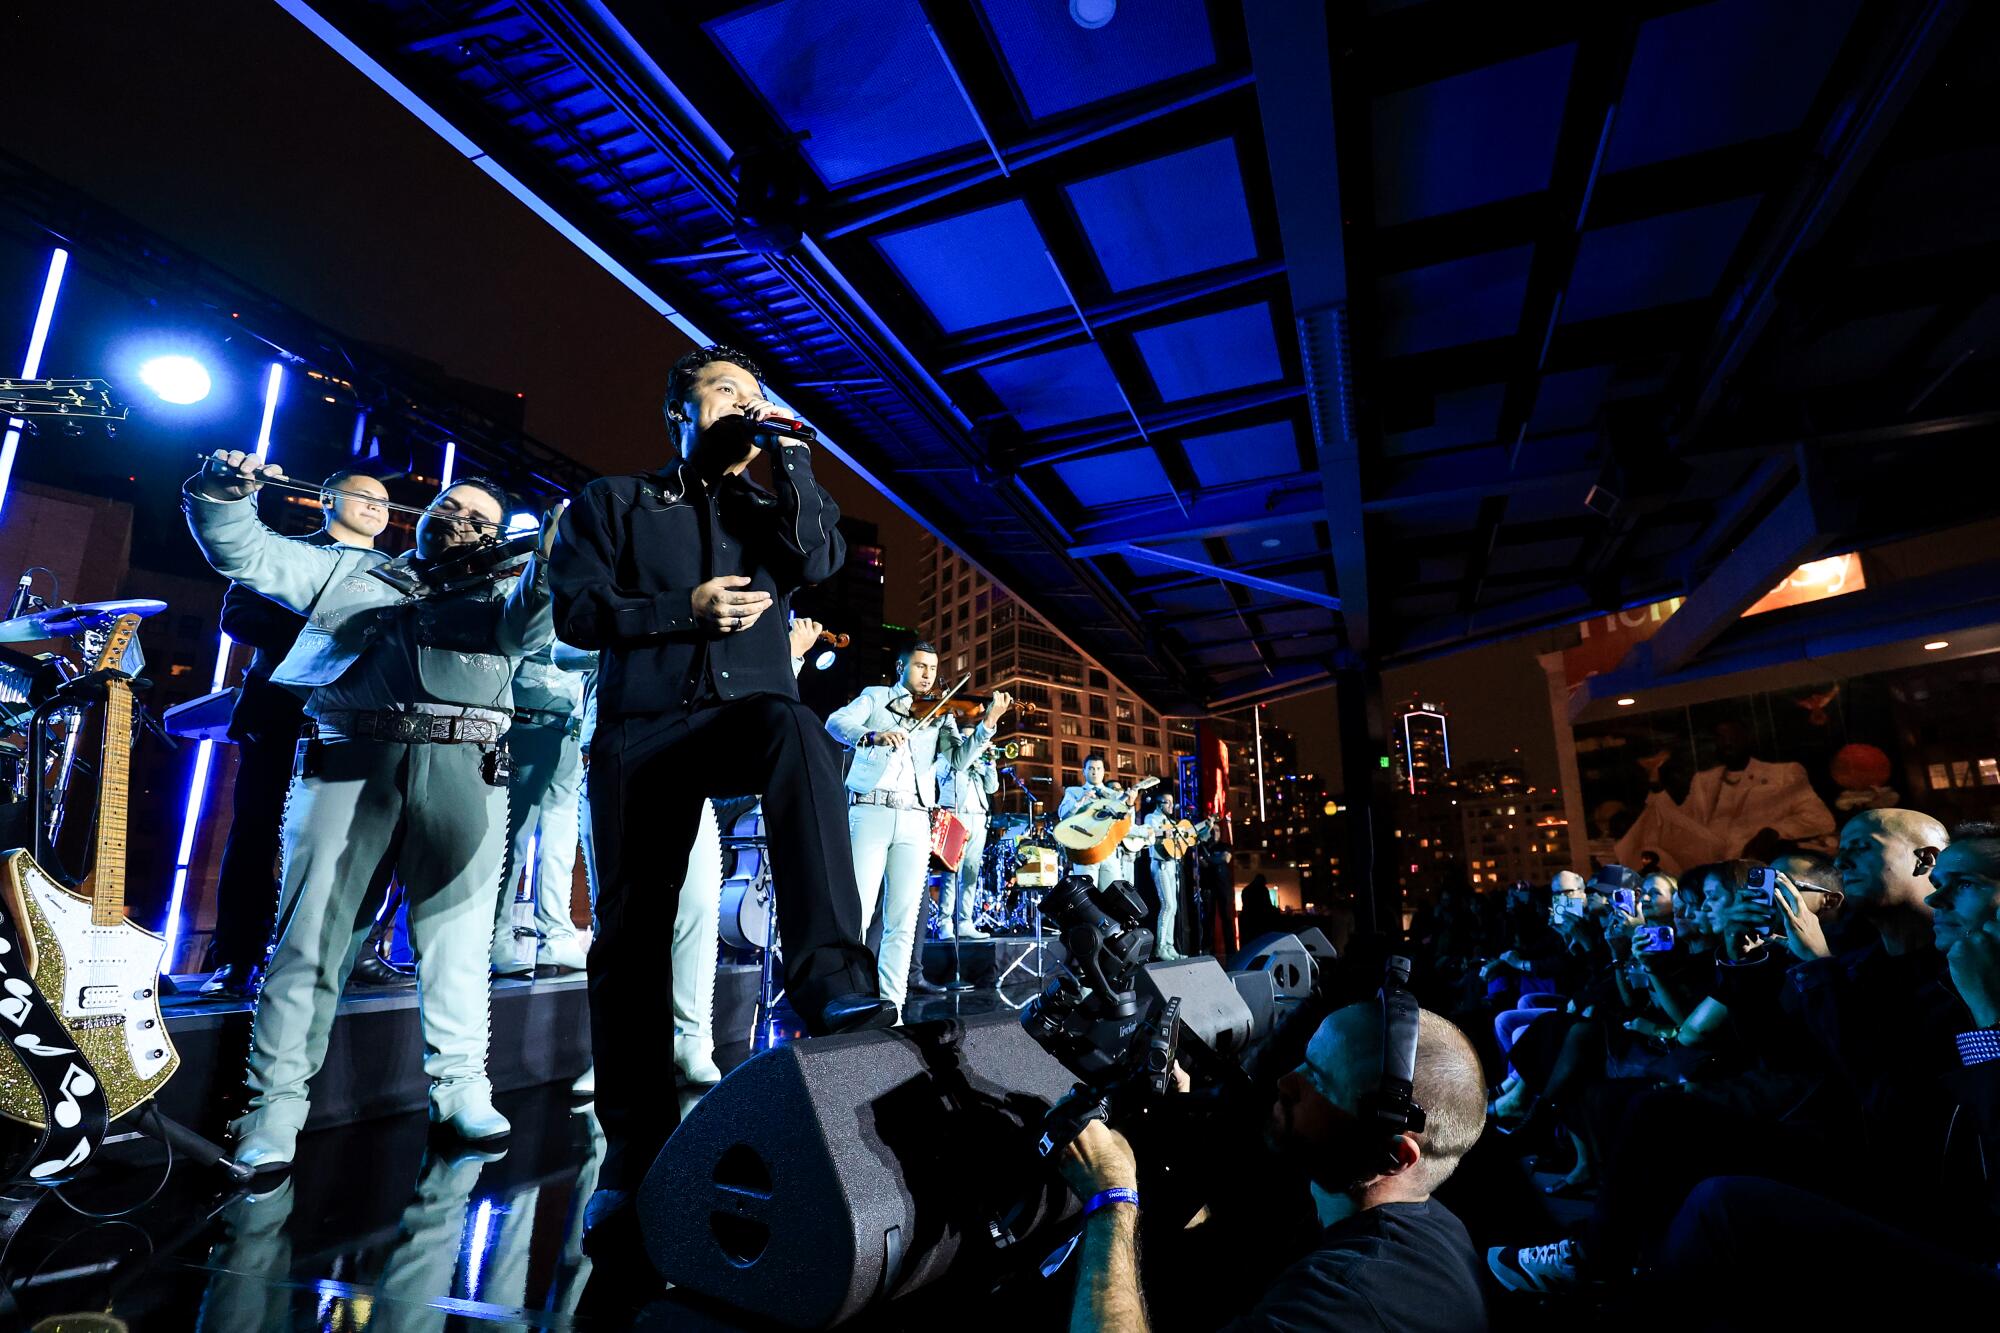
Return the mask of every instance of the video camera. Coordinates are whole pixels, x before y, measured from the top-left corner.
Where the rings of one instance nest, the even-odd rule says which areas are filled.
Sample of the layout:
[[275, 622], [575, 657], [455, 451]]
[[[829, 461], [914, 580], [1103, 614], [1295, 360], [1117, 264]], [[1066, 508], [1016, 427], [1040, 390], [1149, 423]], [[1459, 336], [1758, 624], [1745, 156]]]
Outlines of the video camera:
[[1319, 992], [1335, 951], [1317, 931], [1260, 938], [1240, 953], [1236, 970], [1227, 973], [1213, 957], [1199, 956], [1168, 963], [1150, 963], [1155, 943], [1144, 902], [1124, 880], [1101, 887], [1085, 876], [1069, 876], [1047, 895], [1041, 909], [1059, 932], [1067, 954], [1062, 969], [1023, 1011], [1024, 1029], [1079, 1079], [1076, 1089], [1048, 1112], [1037, 1147], [1044, 1158], [1053, 1157], [1094, 1118], [1123, 1122], [1158, 1102], [1172, 1085], [1175, 1062], [1180, 1059], [1210, 1086], [1247, 1091], [1252, 1087], [1245, 1066], [1291, 1014]]

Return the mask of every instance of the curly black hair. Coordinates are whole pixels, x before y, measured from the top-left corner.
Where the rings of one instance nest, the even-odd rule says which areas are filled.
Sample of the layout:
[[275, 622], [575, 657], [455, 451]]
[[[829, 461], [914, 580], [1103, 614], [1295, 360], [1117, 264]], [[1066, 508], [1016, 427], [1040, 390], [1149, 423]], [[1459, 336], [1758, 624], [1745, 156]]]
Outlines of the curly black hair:
[[725, 345], [716, 344], [695, 349], [685, 354], [675, 362], [668, 375], [663, 403], [663, 412], [670, 430], [677, 429], [684, 419], [681, 406], [686, 400], [695, 376], [703, 367], [716, 362], [725, 362], [741, 367], [757, 381], [761, 390], [764, 376], [755, 362], [746, 353]]

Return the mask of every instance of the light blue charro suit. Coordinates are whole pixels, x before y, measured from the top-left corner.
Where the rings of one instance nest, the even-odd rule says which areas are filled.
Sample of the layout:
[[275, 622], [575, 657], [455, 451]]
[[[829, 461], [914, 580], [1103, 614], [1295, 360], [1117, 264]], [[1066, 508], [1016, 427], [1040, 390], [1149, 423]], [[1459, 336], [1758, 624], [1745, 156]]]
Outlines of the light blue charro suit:
[[951, 769], [942, 756], [937, 765], [939, 804], [955, 812], [967, 829], [967, 839], [957, 871], [947, 873], [940, 895], [940, 908], [953, 936], [961, 936], [973, 927], [988, 830], [991, 797], [998, 792], [999, 778], [992, 749], [984, 748], [979, 759], [962, 771]]
[[306, 1084], [323, 1062], [340, 990], [368, 933], [357, 911], [378, 866], [391, 855], [409, 894], [411, 939], [420, 963], [419, 1000], [434, 1114], [443, 1119], [491, 1102], [485, 1064], [488, 1036], [488, 959], [508, 821], [507, 789], [481, 772], [496, 744], [395, 742], [341, 738], [324, 724], [334, 709], [464, 715], [505, 723], [512, 713], [511, 681], [519, 660], [553, 639], [549, 592], [539, 558], [521, 575], [464, 592], [432, 597], [410, 590], [411, 557], [286, 541], [259, 522], [253, 500], [215, 500], [187, 494], [183, 504], [197, 542], [216, 571], [307, 617], [306, 627], [271, 679], [308, 697], [307, 714], [323, 724], [322, 770], [292, 782], [283, 835], [283, 874], [273, 953], [254, 1019], [247, 1081], [251, 1108], [233, 1127], [240, 1136], [263, 1130], [286, 1139], [306, 1122]]
[[[912, 703], [909, 691], [900, 684], [870, 687], [827, 718], [827, 729], [843, 746], [856, 747], [846, 782], [850, 794], [849, 829], [864, 923], [873, 919], [878, 901], [882, 906], [882, 934], [877, 956], [881, 995], [901, 1007], [905, 999], [930, 857], [931, 812], [937, 805], [936, 767], [941, 760], [951, 771], [963, 770], [992, 733], [983, 721], [970, 733], [961, 731], [949, 712], [921, 729], [913, 729], [912, 715], [922, 718], [928, 706]], [[864, 735], [896, 730], [909, 733], [907, 746], [857, 745]]]
[[[571, 917], [572, 881], [579, 839], [579, 815], [583, 785], [583, 754], [580, 740], [585, 689], [584, 675], [556, 664], [553, 642], [522, 660], [513, 680], [516, 717], [508, 735], [513, 768], [510, 785], [511, 829], [505, 879], [499, 899], [492, 963], [497, 972], [532, 971], [537, 962], [580, 969], [583, 954]], [[531, 888], [533, 926], [525, 938], [517, 935], [514, 909], [517, 887], [525, 871]]]

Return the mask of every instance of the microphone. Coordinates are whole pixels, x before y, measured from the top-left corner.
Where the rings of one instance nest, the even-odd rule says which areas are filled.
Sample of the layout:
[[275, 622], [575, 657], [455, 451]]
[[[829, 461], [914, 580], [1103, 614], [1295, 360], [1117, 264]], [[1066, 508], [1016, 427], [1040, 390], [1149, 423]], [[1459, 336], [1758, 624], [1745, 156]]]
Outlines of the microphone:
[[816, 441], [816, 431], [804, 421], [795, 418], [773, 415], [768, 415], [757, 420], [754, 424], [759, 432], [781, 436], [810, 444]]
[[22, 573], [12, 599], [7, 616], [10, 620], [24, 614], [31, 595], [33, 570]]

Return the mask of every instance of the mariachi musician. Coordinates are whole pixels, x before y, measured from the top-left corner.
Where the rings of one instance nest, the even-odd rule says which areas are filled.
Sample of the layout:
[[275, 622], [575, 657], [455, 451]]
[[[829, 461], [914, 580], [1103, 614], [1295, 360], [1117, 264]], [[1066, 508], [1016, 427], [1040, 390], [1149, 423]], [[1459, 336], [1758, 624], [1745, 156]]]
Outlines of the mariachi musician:
[[969, 766], [961, 770], [952, 768], [948, 757], [941, 754], [935, 764], [940, 806], [952, 812], [965, 828], [967, 836], [957, 868], [946, 872], [940, 892], [940, 908], [948, 937], [963, 941], [981, 941], [991, 937], [973, 925], [986, 842], [992, 797], [998, 792], [999, 781], [993, 742], [986, 743]]
[[[1058, 820], [1066, 819], [1093, 801], [1119, 800], [1136, 809], [1138, 791], [1129, 791], [1118, 785], [1105, 783], [1106, 762], [1102, 754], [1093, 753], [1084, 760], [1081, 785], [1067, 787], [1057, 812]], [[1074, 872], [1093, 879], [1100, 888], [1120, 879], [1130, 885], [1134, 866], [1131, 853], [1121, 846], [1095, 865], [1075, 867]]]
[[1168, 835], [1178, 830], [1179, 822], [1176, 812], [1176, 796], [1170, 788], [1160, 792], [1143, 824], [1147, 837], [1151, 871], [1159, 904], [1155, 925], [1155, 960], [1171, 962], [1182, 957], [1175, 945], [1175, 930], [1180, 902], [1183, 854], [1177, 854], [1170, 848]]
[[846, 782], [850, 794], [849, 825], [855, 880], [862, 899], [864, 921], [872, 921], [878, 902], [882, 908], [882, 932], [878, 966], [881, 994], [900, 1007], [905, 999], [931, 851], [931, 816], [938, 803], [936, 766], [941, 758], [954, 773], [966, 768], [989, 739], [1010, 705], [1008, 696], [997, 692], [973, 732], [962, 732], [950, 711], [925, 701], [936, 682], [938, 660], [934, 646], [920, 641], [898, 656], [896, 684], [870, 687], [827, 718], [827, 731], [855, 752]]
[[504, 738], [512, 719], [511, 682], [520, 661], [554, 637], [543, 553], [522, 568], [488, 561], [508, 508], [506, 491], [484, 478], [464, 478], [440, 491], [417, 522], [415, 550], [386, 563], [373, 551], [287, 542], [258, 521], [253, 496], [265, 481], [283, 481], [283, 473], [240, 451], [219, 451], [185, 487], [184, 506], [197, 543], [216, 571], [306, 617], [306, 627], [271, 679], [304, 695], [317, 735], [300, 747], [283, 831], [283, 875], [274, 948], [254, 1016], [247, 1074], [251, 1108], [234, 1123], [236, 1161], [257, 1171], [289, 1163], [308, 1113], [307, 1084], [324, 1059], [341, 985], [369, 931], [358, 911], [381, 862], [393, 858], [409, 894], [411, 935], [420, 963], [419, 996], [432, 1119], [468, 1141], [496, 1138], [510, 1129], [493, 1105], [487, 1073], [488, 959], [507, 830], [508, 770]]

